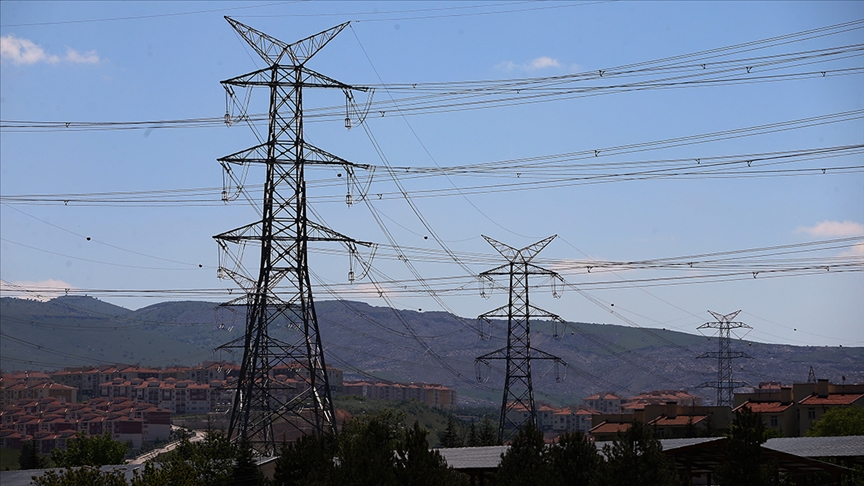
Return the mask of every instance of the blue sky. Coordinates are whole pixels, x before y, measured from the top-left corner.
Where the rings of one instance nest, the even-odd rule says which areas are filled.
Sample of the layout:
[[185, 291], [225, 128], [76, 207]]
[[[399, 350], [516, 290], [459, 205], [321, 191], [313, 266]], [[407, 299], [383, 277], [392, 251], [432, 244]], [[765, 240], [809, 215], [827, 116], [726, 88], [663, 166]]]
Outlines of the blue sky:
[[[344, 128], [344, 97], [335, 89], [304, 94], [307, 114], [332, 113], [330, 118], [307, 120], [307, 141], [355, 163], [375, 165], [366, 200], [347, 208], [345, 180], [337, 169], [310, 169], [309, 197], [317, 219], [343, 234], [379, 244], [369, 278], [347, 285], [349, 258], [338, 246], [323, 245], [310, 256], [317, 299], [359, 299], [380, 306], [376, 283], [397, 308], [452, 311], [470, 318], [507, 302], [501, 287], [482, 299], [475, 274], [504, 263], [481, 234], [519, 248], [557, 233], [536, 263], [561, 273], [568, 285], [557, 300], [541, 278], [531, 293], [534, 303], [569, 320], [674, 329], [692, 333], [715, 312], [742, 311], [738, 319], [754, 327], [746, 339], [790, 344], [864, 346], [864, 89], [864, 2], [405, 2], [5, 2], [0, 3], [2, 58], [0, 66], [0, 193], [0, 272], [4, 295], [52, 296], [67, 289], [135, 309], [167, 299], [229, 300], [238, 294], [231, 280], [217, 280], [218, 251], [211, 236], [256, 220], [255, 210], [241, 200], [221, 203], [222, 172], [216, 159], [256, 144], [253, 132], [241, 122], [229, 127], [214, 121], [225, 114], [225, 93], [219, 82], [264, 66], [223, 18], [225, 14], [289, 43], [349, 20], [353, 23], [307, 64], [310, 68], [346, 83], [376, 88], [365, 127]], [[440, 298], [431, 299], [393, 249], [388, 234]], [[266, 112], [266, 92], [253, 90], [250, 114]], [[428, 94], [426, 109], [412, 112], [412, 98]], [[253, 169], [246, 180], [250, 188], [264, 181]], [[542, 85], [514, 81], [553, 76]], [[168, 122], [207, 118], [197, 124]], [[101, 122], [148, 122], [112, 126]], [[370, 173], [357, 171], [362, 185]]]

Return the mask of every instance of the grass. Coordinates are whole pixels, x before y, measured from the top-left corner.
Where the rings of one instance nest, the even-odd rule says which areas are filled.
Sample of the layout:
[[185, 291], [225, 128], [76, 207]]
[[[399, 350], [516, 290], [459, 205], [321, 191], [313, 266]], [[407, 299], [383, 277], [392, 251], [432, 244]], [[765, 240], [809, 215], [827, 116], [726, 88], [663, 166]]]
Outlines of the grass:
[[0, 448], [0, 470], [16, 470], [20, 469], [18, 460], [20, 455], [21, 451], [17, 449], [5, 448]]
[[439, 433], [443, 432], [446, 428], [450, 412], [436, 409], [416, 400], [402, 401], [387, 401], [355, 396], [342, 396], [334, 398], [334, 408], [345, 410], [353, 416], [359, 416], [365, 414], [377, 413], [386, 409], [391, 409], [405, 414], [405, 426], [411, 426], [416, 421], [424, 428], [430, 431], [428, 438], [431, 447], [437, 446]]

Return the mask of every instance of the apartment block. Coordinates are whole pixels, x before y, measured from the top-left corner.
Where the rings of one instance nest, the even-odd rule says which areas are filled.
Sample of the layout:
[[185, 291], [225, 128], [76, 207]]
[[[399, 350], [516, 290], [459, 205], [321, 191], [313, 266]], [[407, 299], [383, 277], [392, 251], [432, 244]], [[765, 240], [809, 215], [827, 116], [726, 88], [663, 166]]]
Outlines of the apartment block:
[[439, 384], [413, 383], [407, 384], [364, 381], [345, 381], [342, 386], [344, 395], [360, 396], [374, 399], [400, 401], [417, 400], [435, 408], [446, 409], [453, 409], [456, 405], [457, 391]]

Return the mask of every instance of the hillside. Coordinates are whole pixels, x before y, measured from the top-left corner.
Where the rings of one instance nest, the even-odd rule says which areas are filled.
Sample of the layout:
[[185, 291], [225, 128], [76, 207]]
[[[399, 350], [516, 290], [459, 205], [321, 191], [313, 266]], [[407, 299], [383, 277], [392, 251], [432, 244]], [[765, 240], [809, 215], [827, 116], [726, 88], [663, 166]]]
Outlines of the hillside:
[[[4, 369], [48, 369], [71, 365], [109, 363], [138, 363], [145, 365], [191, 364], [207, 359], [240, 359], [226, 352], [213, 353], [212, 348], [241, 336], [245, 317], [242, 308], [223, 308], [207, 302], [164, 302], [133, 311], [85, 297], [64, 297], [45, 302], [0, 298], [0, 323], [4, 335], [0, 349], [0, 365]], [[504, 346], [506, 323], [496, 322], [490, 340], [479, 339], [474, 319], [462, 320], [443, 312], [397, 311], [356, 302], [324, 301], [315, 303], [328, 364], [346, 370], [346, 376], [441, 383], [456, 388], [465, 403], [497, 403], [503, 383], [503, 362], [494, 362], [486, 383], [477, 383], [474, 358]], [[548, 362], [536, 361], [533, 370], [537, 399], [558, 403], [576, 403], [580, 397], [605, 389], [627, 394], [656, 389], [689, 389], [712, 400], [713, 389], [693, 390], [696, 385], [716, 378], [716, 361], [695, 358], [702, 353], [716, 350], [716, 339], [661, 329], [642, 329], [606, 324], [570, 323], [560, 330], [561, 339], [554, 339], [550, 323], [536, 322], [532, 330], [532, 345], [564, 359], [569, 365], [561, 383], [556, 383], [554, 369]], [[789, 346], [736, 341], [732, 348], [747, 352], [753, 359], [736, 360], [735, 379], [754, 384], [764, 381], [800, 382], [805, 380], [812, 365], [819, 375], [839, 382], [844, 375], [848, 382], [864, 382], [864, 348]], [[272, 334], [286, 339], [290, 332], [280, 325]]]

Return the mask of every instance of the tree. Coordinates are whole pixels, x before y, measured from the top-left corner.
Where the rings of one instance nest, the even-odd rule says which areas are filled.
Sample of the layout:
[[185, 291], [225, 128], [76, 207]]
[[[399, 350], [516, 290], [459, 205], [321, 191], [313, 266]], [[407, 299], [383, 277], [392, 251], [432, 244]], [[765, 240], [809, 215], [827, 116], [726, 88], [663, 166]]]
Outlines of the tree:
[[811, 428], [806, 432], [806, 436], [811, 437], [838, 436], [864, 435], [864, 408], [856, 407], [848, 407], [844, 408], [833, 408], [829, 410], [823, 415], [821, 419], [812, 424]]
[[457, 486], [465, 483], [467, 478], [449, 467], [446, 462], [437, 450], [430, 449], [427, 437], [430, 431], [420, 427], [419, 422], [415, 421], [413, 427], [404, 431], [401, 438], [397, 443], [396, 452], [397, 457], [396, 466], [397, 479], [402, 486]]
[[628, 430], [622, 433], [618, 433], [611, 445], [604, 445], [603, 452], [607, 460], [601, 474], [601, 484], [608, 485], [621, 485], [664, 486], [677, 482], [673, 465], [662, 452], [662, 447], [649, 428], [637, 421], [632, 423]]
[[242, 440], [236, 446], [236, 457], [234, 466], [232, 472], [232, 484], [238, 486], [257, 486], [262, 483], [263, 478], [256, 464], [251, 444], [246, 440]]
[[37, 444], [32, 439], [23, 443], [23, 446], [19, 458], [19, 465], [21, 470], [34, 469], [41, 469], [46, 467], [46, 458], [39, 454]]
[[496, 476], [495, 484], [503, 486], [535, 485], [542, 486], [549, 484], [551, 476], [545, 456], [546, 451], [542, 432], [532, 423], [528, 422], [513, 438], [509, 450], [503, 454]]
[[99, 468], [86, 466], [84, 467], [76, 467], [64, 470], [48, 470], [41, 476], [32, 478], [33, 484], [39, 486], [128, 486], [123, 471], [100, 471]]
[[292, 443], [283, 443], [275, 467], [274, 482], [276, 486], [324, 486], [334, 483], [335, 465], [333, 458], [336, 454], [336, 438], [332, 433], [319, 436], [305, 435]]
[[412, 428], [406, 429], [403, 424], [404, 415], [391, 410], [384, 411], [355, 418], [343, 425], [342, 432], [335, 436], [302, 437], [295, 443], [283, 444], [274, 475], [274, 485], [279, 486], [291, 486], [298, 485], [319, 486], [335, 484], [351, 486], [463, 486], [468, 479], [448, 466], [437, 450], [430, 450], [428, 440], [429, 431], [420, 427], [419, 422], [415, 422]]
[[111, 439], [110, 433], [106, 431], [104, 435], [85, 436], [82, 432], [77, 433], [74, 439], [68, 440], [66, 451], [58, 448], [53, 449], [51, 455], [52, 459], [58, 467], [100, 466], [122, 463], [130, 444]]
[[770, 463], [763, 459], [761, 446], [767, 439], [767, 434], [761, 417], [745, 405], [735, 413], [735, 417], [730, 428], [725, 448], [725, 461], [718, 469], [718, 482], [724, 486], [758, 486], [772, 484], [773, 469]]
[[441, 447], [448, 448], [462, 447], [462, 441], [456, 427], [455, 421], [451, 415], [448, 419], [447, 427], [440, 437], [440, 441]]
[[203, 484], [215, 486], [228, 486], [233, 484], [233, 476], [239, 450], [220, 432], [209, 430], [202, 441], [192, 443], [185, 437], [174, 450], [158, 457], [158, 468], [149, 462], [142, 473], [134, 475], [131, 486], [193, 486]]
[[482, 445], [480, 435], [474, 422], [472, 422], [469, 426], [465, 445], [469, 447], [477, 447]]
[[567, 432], [559, 436], [557, 443], [547, 449], [546, 460], [550, 469], [550, 486], [593, 486], [597, 484], [599, 471], [603, 461], [594, 443], [589, 441], [582, 433], [578, 432]]
[[488, 417], [485, 416], [481, 424], [480, 437], [481, 446], [486, 446], [501, 445], [498, 436], [496, 428], [493, 423]]
[[348, 486], [389, 486], [398, 484], [395, 468], [396, 458], [394, 452], [403, 415], [390, 410], [386, 410], [380, 413], [355, 418], [343, 425], [343, 429], [339, 436], [337, 456], [340, 464], [336, 472], [336, 480], [332, 483]]

